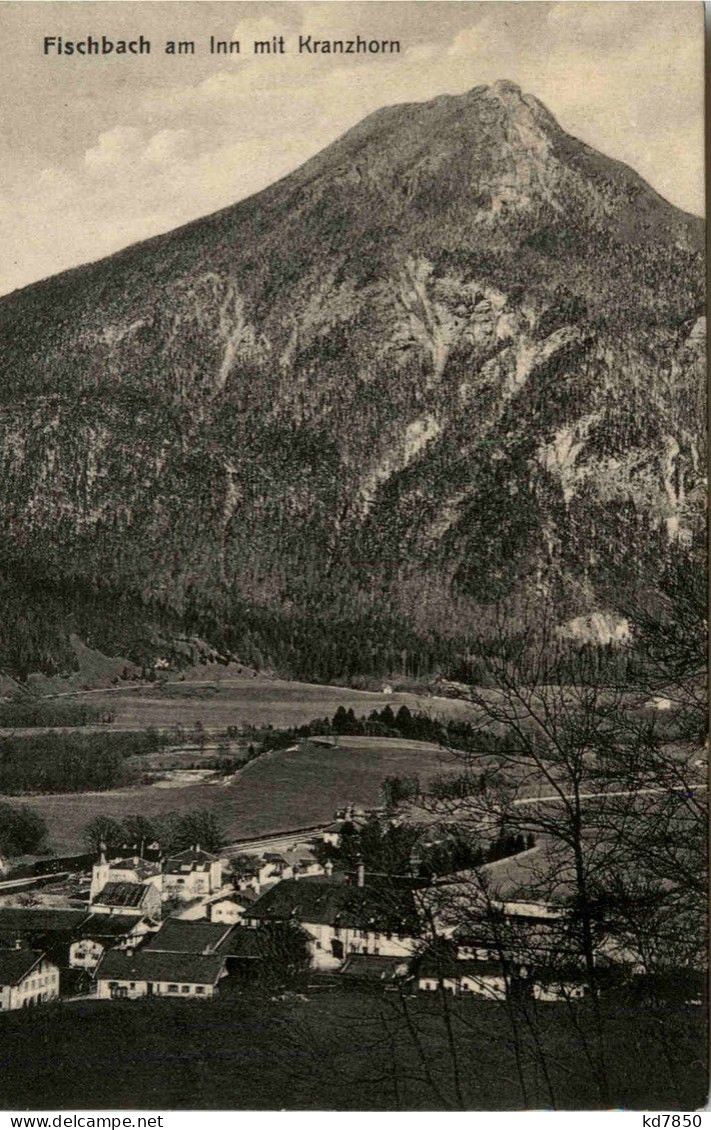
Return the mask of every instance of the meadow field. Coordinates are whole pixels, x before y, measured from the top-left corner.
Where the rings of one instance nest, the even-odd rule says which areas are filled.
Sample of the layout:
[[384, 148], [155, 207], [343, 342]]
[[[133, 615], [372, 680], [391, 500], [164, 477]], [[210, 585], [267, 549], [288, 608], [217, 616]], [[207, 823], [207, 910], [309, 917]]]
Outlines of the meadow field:
[[380, 803], [380, 785], [385, 776], [410, 776], [418, 774], [423, 782], [450, 762], [448, 753], [431, 744], [390, 738], [339, 737], [337, 747], [300, 745], [296, 751], [280, 750], [261, 755], [230, 778], [214, 777], [210, 780], [165, 787], [163, 782], [98, 792], [70, 793], [1, 798], [28, 805], [42, 816], [48, 827], [50, 847], [60, 855], [81, 849], [81, 828], [97, 814], [118, 818], [135, 813], [149, 816], [207, 808], [218, 816], [231, 840], [330, 821], [335, 809], [350, 802], [367, 807]]
[[395, 712], [403, 704], [413, 712], [422, 711], [433, 717], [450, 718], [474, 718], [475, 710], [465, 702], [431, 695], [402, 692], [362, 691], [344, 687], [286, 681], [259, 676], [231, 675], [218, 668], [210, 670], [211, 679], [159, 682], [143, 685], [80, 691], [62, 694], [61, 701], [86, 702], [101, 710], [111, 711], [115, 718], [106, 728], [143, 730], [150, 727], [171, 729], [177, 726], [192, 728], [199, 723], [209, 732], [224, 730], [229, 726], [286, 728], [306, 723], [316, 718], [331, 717], [340, 705], [353, 709], [357, 716], [366, 715], [389, 704]]

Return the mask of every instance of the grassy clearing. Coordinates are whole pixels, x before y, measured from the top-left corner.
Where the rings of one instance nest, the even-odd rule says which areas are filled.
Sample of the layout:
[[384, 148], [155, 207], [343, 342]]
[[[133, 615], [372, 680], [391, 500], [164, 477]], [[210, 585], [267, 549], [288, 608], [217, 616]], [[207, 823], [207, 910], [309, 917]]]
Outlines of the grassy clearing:
[[319, 717], [332, 716], [339, 705], [354, 709], [355, 715], [365, 715], [388, 704], [396, 711], [400, 705], [407, 705], [412, 712], [422, 710], [434, 717], [474, 718], [476, 712], [465, 703], [449, 699], [398, 692], [389, 695], [346, 688], [267, 679], [263, 677], [234, 677], [200, 683], [195, 682], [173, 683], [162, 686], [156, 683], [143, 687], [85, 692], [65, 701], [90, 702], [97, 710], [111, 712], [115, 719], [106, 728], [129, 729], [192, 727], [200, 721], [207, 730], [224, 729], [228, 726], [246, 726], [284, 728], [303, 724]]
[[293, 753], [282, 750], [260, 756], [227, 782], [193, 783], [175, 789], [153, 785], [122, 788], [103, 792], [22, 797], [22, 801], [45, 818], [52, 847], [61, 855], [81, 848], [81, 828], [98, 814], [118, 818], [134, 812], [150, 817], [168, 812], [208, 808], [221, 819], [231, 840], [329, 821], [335, 808], [350, 801], [367, 807], [379, 803], [381, 780], [389, 775], [426, 777], [441, 770], [443, 754], [434, 746], [400, 739], [341, 737], [337, 748], [306, 746]]
[[[304, 999], [268, 1000], [235, 995], [203, 1004], [166, 1001], [66, 1003], [0, 1017], [0, 1109], [23, 1109], [211, 1109], [437, 1110], [458, 1106], [444, 1027], [436, 1002], [420, 999], [409, 1001], [410, 1023], [426, 1049], [430, 1081], [423, 1078], [422, 1066], [396, 997], [321, 989]], [[555, 1094], [554, 1104], [535, 1063], [532, 1042], [524, 1045], [523, 1086], [509, 1041], [510, 1030], [504, 1006], [489, 1001], [452, 1002], [462, 1105], [469, 1110], [509, 1110], [530, 1108], [587, 1109], [599, 1105], [589, 1066], [564, 1006], [546, 1006], [541, 1012], [538, 1036], [548, 1062]], [[694, 1110], [706, 1100], [705, 1035], [701, 1010], [677, 1008], [664, 1014], [666, 1050], [659, 1040], [659, 1019], [618, 1007], [610, 1017], [608, 1052], [613, 1106], [631, 1109]], [[583, 1030], [590, 1018], [577, 1014]]]

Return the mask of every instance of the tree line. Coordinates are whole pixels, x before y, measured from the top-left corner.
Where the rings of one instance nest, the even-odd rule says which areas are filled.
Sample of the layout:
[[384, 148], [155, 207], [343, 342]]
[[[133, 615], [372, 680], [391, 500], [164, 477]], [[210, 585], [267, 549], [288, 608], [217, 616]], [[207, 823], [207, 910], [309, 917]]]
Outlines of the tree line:
[[142, 814], [129, 814], [118, 819], [105, 816], [96, 816], [82, 828], [82, 841], [88, 851], [98, 853], [103, 844], [109, 854], [116, 854], [124, 850], [146, 848], [156, 843], [164, 853], [180, 852], [198, 844], [205, 851], [216, 852], [226, 843], [226, 831], [218, 816], [209, 809], [197, 809], [187, 812], [172, 811], [158, 816], [147, 817]]
[[157, 751], [167, 743], [168, 736], [149, 730], [144, 732], [126, 733], [108, 732], [104, 734], [48, 732], [22, 736], [8, 735], [0, 737], [0, 793], [12, 795], [106, 790], [137, 782], [141, 770], [131, 759]]
[[84, 702], [62, 702], [23, 695], [6, 702], [0, 702], [0, 728], [79, 727], [100, 723], [108, 723], [114, 720], [115, 714], [105, 708], [99, 709], [92, 704]]

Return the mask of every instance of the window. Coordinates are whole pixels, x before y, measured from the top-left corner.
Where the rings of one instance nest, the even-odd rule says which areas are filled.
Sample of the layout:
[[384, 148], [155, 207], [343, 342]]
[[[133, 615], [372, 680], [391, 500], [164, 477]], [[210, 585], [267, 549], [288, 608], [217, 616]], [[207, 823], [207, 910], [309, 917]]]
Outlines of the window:
[[176, 993], [178, 992], [178, 988], [177, 984], [169, 984], [168, 988], [168, 992], [171, 993]]
[[135, 982], [131, 982], [129, 986], [131, 989], [135, 989]]
[[189, 985], [182, 985], [181, 988], [181, 993], [185, 994], [189, 993], [190, 989]]
[[195, 989], [196, 994], [200, 995], [204, 994], [205, 990], [204, 986], [197, 985]]

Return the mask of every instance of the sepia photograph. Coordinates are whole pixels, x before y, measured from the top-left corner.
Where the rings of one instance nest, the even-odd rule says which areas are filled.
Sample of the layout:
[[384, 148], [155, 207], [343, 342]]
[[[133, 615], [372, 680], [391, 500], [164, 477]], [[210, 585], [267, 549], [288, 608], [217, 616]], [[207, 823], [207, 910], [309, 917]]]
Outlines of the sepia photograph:
[[[220, 1112], [703, 1111], [708, 1094], [707, 374], [704, 167], [704, 4], [682, 0], [384, 0], [2, 0], [0, 15], [0, 1111]], [[24, 1118], [7, 1126], [65, 1125]]]

